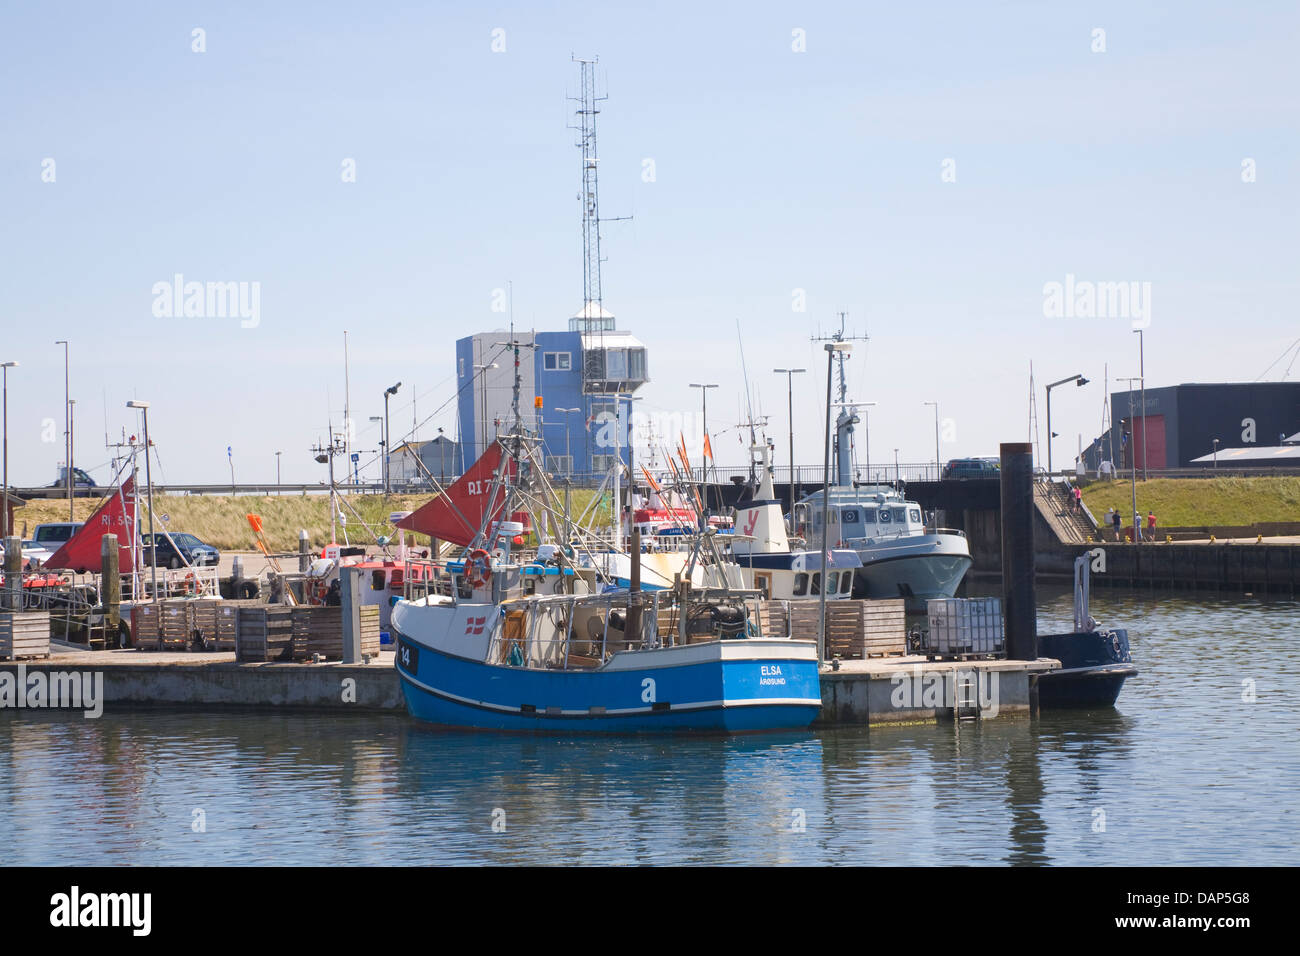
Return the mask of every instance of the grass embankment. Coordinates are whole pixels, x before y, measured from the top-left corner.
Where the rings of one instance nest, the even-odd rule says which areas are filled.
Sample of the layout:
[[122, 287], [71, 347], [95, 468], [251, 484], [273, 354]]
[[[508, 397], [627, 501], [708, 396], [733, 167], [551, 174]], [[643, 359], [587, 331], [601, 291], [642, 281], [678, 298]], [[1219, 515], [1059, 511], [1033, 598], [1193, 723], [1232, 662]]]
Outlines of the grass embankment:
[[[1262, 522], [1300, 522], [1300, 477], [1244, 477], [1168, 479], [1155, 479], [1137, 482], [1137, 505], [1141, 516], [1153, 511], [1160, 527], [1242, 526]], [[1132, 489], [1129, 481], [1092, 482], [1083, 489], [1083, 501], [1099, 522], [1104, 522], [1107, 509], [1114, 506], [1126, 519], [1132, 508]]]
[[[322, 494], [277, 496], [181, 495], [155, 496], [155, 513], [167, 516], [166, 526], [169, 531], [190, 533], [221, 550], [254, 550], [254, 538], [245, 515], [256, 514], [261, 517], [265, 536], [272, 550], [283, 552], [296, 551], [300, 529], [306, 529], [314, 549], [330, 542], [329, 496]], [[387, 519], [390, 512], [414, 510], [432, 499], [429, 494], [347, 496], [346, 501], [379, 536], [395, 534]], [[29, 538], [38, 523], [68, 521], [67, 499], [34, 499], [15, 513], [15, 528]], [[368, 543], [373, 539], [347, 507], [340, 505], [340, 510], [347, 515], [347, 535], [355, 543]], [[98, 499], [76, 498], [74, 502], [74, 520], [85, 521], [99, 505]], [[594, 494], [586, 489], [572, 493], [574, 518], [581, 516]], [[140, 510], [147, 530], [147, 512]], [[606, 510], [604, 524], [609, 524]], [[340, 527], [338, 538], [344, 538]]]

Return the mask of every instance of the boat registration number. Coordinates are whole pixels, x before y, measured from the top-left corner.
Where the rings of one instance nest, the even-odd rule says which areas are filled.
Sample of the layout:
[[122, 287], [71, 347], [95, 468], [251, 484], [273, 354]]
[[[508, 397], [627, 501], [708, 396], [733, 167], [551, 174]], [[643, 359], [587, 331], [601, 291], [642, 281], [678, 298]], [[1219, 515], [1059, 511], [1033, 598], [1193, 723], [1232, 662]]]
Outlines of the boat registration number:
[[403, 641], [399, 643], [398, 654], [398, 660], [402, 668], [411, 673], [416, 673], [418, 669], [418, 649]]

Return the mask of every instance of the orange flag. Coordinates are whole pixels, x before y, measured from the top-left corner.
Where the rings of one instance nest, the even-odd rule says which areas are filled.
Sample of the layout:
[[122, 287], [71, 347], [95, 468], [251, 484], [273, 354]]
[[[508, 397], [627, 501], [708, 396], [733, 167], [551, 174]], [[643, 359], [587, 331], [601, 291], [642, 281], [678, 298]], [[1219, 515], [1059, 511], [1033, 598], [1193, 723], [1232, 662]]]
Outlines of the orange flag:
[[712, 461], [713, 457], [709, 435], [705, 432], [703, 443], [703, 455]]
[[659, 485], [644, 466], [640, 467], [647, 480], [649, 487], [653, 489], [657, 495], [662, 493]]

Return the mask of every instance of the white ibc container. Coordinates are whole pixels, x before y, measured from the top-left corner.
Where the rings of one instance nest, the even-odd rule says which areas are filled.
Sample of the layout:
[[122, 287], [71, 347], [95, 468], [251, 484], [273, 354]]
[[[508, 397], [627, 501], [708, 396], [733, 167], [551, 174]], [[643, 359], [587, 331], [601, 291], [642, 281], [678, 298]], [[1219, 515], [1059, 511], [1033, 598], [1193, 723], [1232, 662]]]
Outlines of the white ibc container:
[[929, 629], [928, 649], [932, 654], [941, 655], [968, 654], [987, 655], [1004, 653], [1004, 629], [1000, 599], [993, 597], [978, 598], [948, 598], [932, 599], [927, 602]]

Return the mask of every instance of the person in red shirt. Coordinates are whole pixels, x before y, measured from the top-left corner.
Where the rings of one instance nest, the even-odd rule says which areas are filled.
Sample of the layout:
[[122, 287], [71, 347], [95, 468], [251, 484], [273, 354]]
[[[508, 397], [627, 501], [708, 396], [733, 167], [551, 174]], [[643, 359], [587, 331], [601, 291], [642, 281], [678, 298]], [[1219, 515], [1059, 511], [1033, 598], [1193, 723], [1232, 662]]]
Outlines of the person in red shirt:
[[1156, 525], [1156, 518], [1153, 512], [1149, 510], [1147, 517], [1147, 527], [1149, 536], [1153, 538]]

